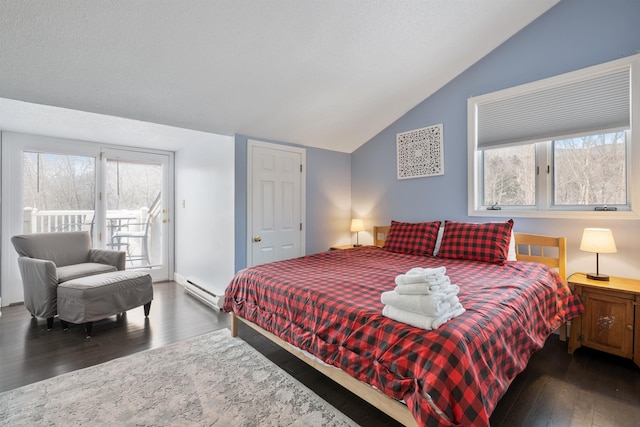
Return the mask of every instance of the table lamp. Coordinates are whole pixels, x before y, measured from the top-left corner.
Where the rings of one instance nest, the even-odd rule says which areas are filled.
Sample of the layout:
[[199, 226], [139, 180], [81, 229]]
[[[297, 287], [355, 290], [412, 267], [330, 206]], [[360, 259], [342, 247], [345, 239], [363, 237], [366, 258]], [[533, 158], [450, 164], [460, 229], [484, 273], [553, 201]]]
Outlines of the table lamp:
[[580, 246], [580, 250], [588, 252], [596, 252], [596, 273], [591, 273], [587, 274], [587, 278], [594, 280], [605, 281], [609, 281], [609, 275], [599, 274], [599, 253], [616, 253], [617, 249], [615, 243], [611, 230], [602, 228], [585, 228], [583, 234]]
[[356, 232], [357, 242], [354, 246], [357, 247], [361, 246], [359, 243], [359, 232], [365, 230], [364, 225], [363, 219], [352, 219], [351, 224], [350, 231], [352, 232]]

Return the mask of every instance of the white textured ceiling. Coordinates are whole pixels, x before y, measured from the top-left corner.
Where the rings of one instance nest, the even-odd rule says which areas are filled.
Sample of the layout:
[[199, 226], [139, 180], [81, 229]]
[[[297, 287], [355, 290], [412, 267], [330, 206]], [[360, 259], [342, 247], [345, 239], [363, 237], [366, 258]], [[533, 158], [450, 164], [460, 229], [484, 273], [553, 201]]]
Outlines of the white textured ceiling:
[[[264, 0], [152, 0], [142, 1], [120, 0], [0, 0], [0, 97], [224, 135], [241, 134], [346, 152], [353, 151], [559, 1], [555, 0]], [[11, 111], [1, 110], [0, 125], [10, 129]]]

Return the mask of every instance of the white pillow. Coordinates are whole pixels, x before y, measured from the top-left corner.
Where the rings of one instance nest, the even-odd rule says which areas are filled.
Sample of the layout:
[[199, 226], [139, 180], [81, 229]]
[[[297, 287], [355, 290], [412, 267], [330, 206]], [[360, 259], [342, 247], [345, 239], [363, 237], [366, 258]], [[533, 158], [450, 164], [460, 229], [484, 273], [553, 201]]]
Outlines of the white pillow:
[[512, 229], [511, 233], [509, 246], [507, 258], [507, 261], [517, 261], [515, 243], [515, 238], [513, 230]]
[[440, 248], [443, 235], [444, 231], [444, 222], [443, 222], [439, 229], [436, 242], [434, 249], [433, 256], [437, 256], [438, 253]]
[[[515, 242], [515, 238], [513, 230], [511, 232], [507, 258], [507, 261], [517, 261], [516, 255]], [[437, 256], [440, 248], [443, 235], [444, 231], [444, 221], [439, 229], [436, 243], [434, 249], [433, 256]]]

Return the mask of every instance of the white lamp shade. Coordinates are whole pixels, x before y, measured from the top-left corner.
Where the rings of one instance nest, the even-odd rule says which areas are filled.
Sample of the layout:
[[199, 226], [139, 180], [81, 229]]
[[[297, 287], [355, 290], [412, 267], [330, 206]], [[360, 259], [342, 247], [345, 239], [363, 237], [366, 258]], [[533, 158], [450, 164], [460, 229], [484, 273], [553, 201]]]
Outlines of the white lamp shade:
[[365, 230], [364, 225], [363, 219], [352, 219], [351, 222], [350, 232], [358, 232], [363, 231]]
[[589, 252], [600, 253], [616, 253], [617, 249], [615, 243], [611, 230], [602, 228], [585, 228], [583, 234], [580, 246], [580, 250]]

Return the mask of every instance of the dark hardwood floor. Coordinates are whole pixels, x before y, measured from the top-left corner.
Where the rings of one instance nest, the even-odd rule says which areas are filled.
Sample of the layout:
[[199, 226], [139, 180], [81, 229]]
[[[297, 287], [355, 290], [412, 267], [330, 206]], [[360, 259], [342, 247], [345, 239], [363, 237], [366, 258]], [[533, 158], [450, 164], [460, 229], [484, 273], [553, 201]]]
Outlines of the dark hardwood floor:
[[[142, 307], [94, 324], [93, 338], [86, 340], [81, 326], [73, 326], [65, 333], [56, 319], [53, 331], [46, 331], [46, 320], [33, 320], [23, 306], [3, 307], [0, 316], [0, 392], [145, 350], [159, 347], [229, 326], [228, 315], [216, 312], [189, 296], [174, 282], [154, 283], [154, 299], [149, 318], [145, 319]], [[566, 344], [553, 335], [547, 342], [544, 348], [533, 356], [526, 370], [517, 377], [494, 411], [491, 420], [492, 426], [640, 426], [640, 369], [629, 361], [584, 348], [577, 350], [573, 356], [566, 353]], [[382, 413], [241, 323], [239, 336], [359, 424], [366, 426], [394, 426], [399, 425]]]

